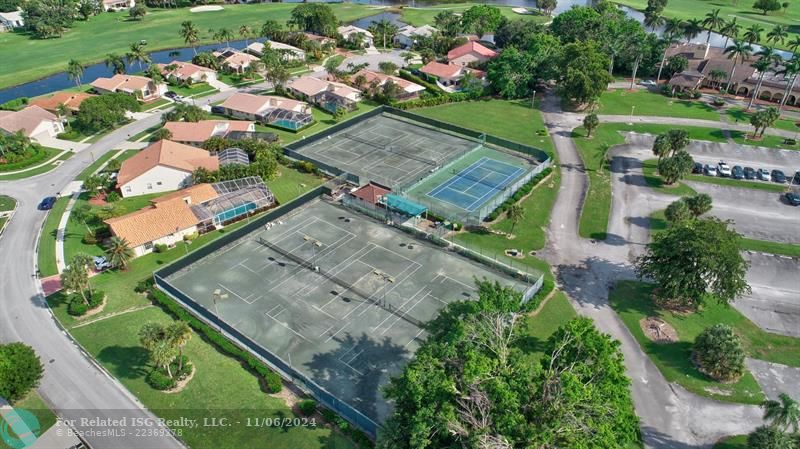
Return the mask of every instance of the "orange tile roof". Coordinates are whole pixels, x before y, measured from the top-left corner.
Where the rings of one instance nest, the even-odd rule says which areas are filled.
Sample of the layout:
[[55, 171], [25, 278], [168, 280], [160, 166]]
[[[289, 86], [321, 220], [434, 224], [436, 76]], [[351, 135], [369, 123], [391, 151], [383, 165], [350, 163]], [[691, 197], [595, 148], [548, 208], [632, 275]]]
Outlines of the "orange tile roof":
[[189, 204], [200, 204], [216, 198], [219, 196], [218, 194], [211, 184], [207, 183], [198, 184], [152, 199], [151, 202], [155, 205], [180, 198]]
[[386, 83], [387, 80], [391, 80], [395, 84], [401, 87], [405, 92], [418, 92], [426, 89], [425, 87], [399, 77], [387, 75], [386, 74], [366, 69], [362, 69], [350, 78], [353, 79], [359, 75], [364, 76], [368, 84], [374, 80], [378, 80], [380, 86]]
[[462, 67], [458, 65], [454, 64], [445, 64], [434, 61], [430, 61], [430, 62], [421, 68], [420, 71], [427, 74], [433, 75], [438, 77], [451, 78], [457, 76], [462, 69]]
[[224, 101], [220, 106], [233, 110], [251, 114], [257, 114], [271, 108], [278, 108], [291, 110], [299, 112], [306, 112], [308, 108], [307, 103], [276, 96], [266, 96], [243, 93], [236, 93]]
[[[215, 70], [188, 62], [183, 62], [175, 60], [168, 64], [156, 64], [156, 65], [164, 76], [174, 76], [182, 80], [188, 79], [198, 72], [215, 72]], [[167, 71], [166, 67], [174, 64], [175, 68], [171, 71]]]
[[494, 58], [499, 54], [475, 41], [471, 41], [449, 51], [447, 56], [448, 60], [452, 60], [470, 53], [476, 53], [481, 56], [487, 58]]
[[65, 92], [57, 92], [53, 95], [48, 97], [35, 99], [30, 102], [30, 105], [35, 105], [52, 112], [56, 112], [59, 104], [64, 104], [69, 110], [76, 111], [78, 110], [81, 103], [86, 99], [96, 96], [91, 94], [80, 92]]
[[382, 196], [387, 194], [391, 192], [391, 190], [387, 188], [371, 182], [350, 193], [354, 196], [372, 204], [377, 204]]
[[36, 105], [31, 105], [19, 111], [3, 111], [3, 114], [0, 114], [0, 128], [8, 132], [12, 133], [20, 131], [26, 136], [30, 137], [32, 132], [44, 121], [57, 121], [58, 119], [55, 115]]
[[106, 220], [113, 234], [126, 240], [130, 246], [134, 248], [196, 225], [199, 221], [192, 211], [190, 205], [178, 198], [167, 201], [163, 201], [123, 216]]
[[[224, 136], [233, 131], [252, 131], [251, 127], [255, 126], [253, 121], [238, 121], [234, 120], [230, 121], [222, 120], [204, 120], [197, 122], [167, 122], [163, 127], [170, 131], [172, 135], [170, 139], [174, 141], [193, 142], [203, 142], [215, 135]], [[222, 133], [215, 134], [215, 130], [222, 128]]]
[[152, 144], [129, 159], [123, 162], [118, 175], [117, 185], [122, 186], [157, 166], [165, 166], [192, 173], [196, 168], [202, 167], [215, 172], [219, 167], [218, 158], [210, 156], [209, 152], [201, 149], [167, 140], [161, 140]]
[[123, 74], [117, 74], [110, 78], [98, 78], [90, 84], [92, 86], [103, 90], [114, 91], [121, 90], [138, 91], [144, 89], [148, 84], [154, 82], [149, 78], [140, 76]]

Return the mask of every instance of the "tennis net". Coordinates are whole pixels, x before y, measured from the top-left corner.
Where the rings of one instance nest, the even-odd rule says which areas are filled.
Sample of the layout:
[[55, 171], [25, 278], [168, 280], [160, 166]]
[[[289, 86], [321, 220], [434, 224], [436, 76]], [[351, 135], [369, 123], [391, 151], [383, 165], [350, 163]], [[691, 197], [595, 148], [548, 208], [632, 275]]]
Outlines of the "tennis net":
[[278, 246], [261, 237], [257, 237], [257, 242], [262, 245], [282, 255], [298, 265], [311, 271], [317, 273], [344, 288], [351, 291], [362, 298], [382, 308], [388, 312], [422, 329], [423, 323], [416, 319], [408, 316], [403, 312], [381, 303], [382, 302], [373, 298], [373, 294], [356, 287], [352, 284], [320, 268], [309, 261]]
[[439, 164], [439, 162], [433, 160], [420, 157], [400, 150], [396, 150], [390, 145], [384, 146], [356, 136], [348, 133], [342, 133], [342, 136], [348, 139], [379, 149], [414, 160], [435, 166]]
[[506, 190], [508, 186], [489, 182], [471, 175], [464, 171], [458, 171], [454, 168], [451, 172], [455, 175], [462, 178], [468, 179], [477, 183], [479, 183], [495, 190]]

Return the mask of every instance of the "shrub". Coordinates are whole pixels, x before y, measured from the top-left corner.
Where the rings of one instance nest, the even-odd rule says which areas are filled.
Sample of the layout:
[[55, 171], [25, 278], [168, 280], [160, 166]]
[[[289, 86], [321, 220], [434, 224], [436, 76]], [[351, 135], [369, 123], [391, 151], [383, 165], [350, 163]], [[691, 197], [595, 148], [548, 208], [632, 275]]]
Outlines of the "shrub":
[[394, 104], [392, 105], [400, 110], [405, 110], [422, 107], [429, 107], [458, 102], [469, 101], [473, 100], [466, 93], [452, 93], [451, 94], [435, 96], [423, 99], [411, 100]]
[[115, 191], [112, 191], [107, 195], [106, 200], [108, 202], [114, 202], [118, 201], [122, 198], [121, 197], [119, 193]]
[[697, 99], [701, 98], [702, 96], [701, 92], [697, 91], [693, 91], [691, 95], [692, 95], [692, 98]]
[[161, 391], [168, 390], [175, 387], [177, 383], [175, 379], [168, 376], [157, 369], [153, 369], [147, 374], [145, 379], [148, 385], [157, 390]]
[[786, 138], [785, 140], [784, 138], [783, 144], [793, 146], [797, 144], [796, 140], [791, 138]]
[[273, 394], [281, 392], [282, 388], [282, 381], [279, 375], [273, 371], [269, 370], [263, 375], [265, 382], [267, 391]]
[[747, 444], [747, 449], [789, 449], [795, 446], [792, 441], [792, 437], [775, 427], [761, 426], [748, 435]]
[[139, 282], [138, 282], [134, 288], [135, 293], [143, 293], [148, 291], [153, 284], [154, 283], [153, 278], [149, 277]]
[[194, 240], [198, 238], [199, 236], [199, 232], [195, 232], [193, 233], [184, 235], [183, 238], [183, 240], [189, 242]]
[[72, 140], [72, 141], [76, 140], [81, 137], [81, 134], [77, 131], [73, 129], [57, 134], [56, 138], [67, 140]]
[[312, 162], [299, 160], [300, 161], [297, 161], [293, 164], [295, 168], [299, 171], [306, 173], [314, 173], [316, 169], [316, 168]]
[[168, 245], [166, 244], [155, 244], [154, 247], [153, 251], [156, 253], [163, 253], [167, 251], [168, 249]]
[[316, 410], [317, 404], [313, 399], [307, 399], [299, 402], [298, 407], [300, 411], [303, 416], [309, 416], [313, 414]]
[[719, 107], [723, 106], [725, 104], [724, 100], [718, 97], [714, 97], [712, 101], [712, 105]]
[[24, 108], [28, 104], [29, 100], [27, 97], [20, 97], [15, 99], [7, 101], [7, 102], [0, 104], [0, 110], [18, 111]]
[[100, 290], [95, 290], [90, 294], [86, 293], [89, 300], [89, 309], [93, 309], [99, 307], [102, 303], [105, 297], [105, 293]]
[[69, 302], [67, 310], [68, 314], [74, 316], [81, 316], [87, 313], [90, 307], [83, 302], [82, 298], [77, 298], [77, 300], [73, 300]]
[[693, 358], [700, 371], [712, 378], [719, 381], [735, 381], [744, 374], [745, 366], [745, 355], [740, 337], [736, 335], [730, 326], [719, 323], [704, 330], [695, 340], [693, 351]]
[[98, 239], [94, 233], [90, 231], [85, 233], [82, 239], [82, 243], [89, 245], [93, 245], [98, 243]]

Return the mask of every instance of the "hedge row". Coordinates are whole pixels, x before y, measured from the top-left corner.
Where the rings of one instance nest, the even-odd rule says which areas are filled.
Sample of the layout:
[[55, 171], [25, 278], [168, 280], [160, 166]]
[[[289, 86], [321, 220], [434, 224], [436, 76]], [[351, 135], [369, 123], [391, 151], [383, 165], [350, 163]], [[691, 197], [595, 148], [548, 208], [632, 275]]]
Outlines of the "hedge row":
[[544, 170], [535, 176], [501, 204], [485, 218], [486, 221], [493, 221], [496, 219], [510, 207], [532, 191], [533, 188], [543, 179], [551, 173], [552, 169], [553, 168], [549, 167]]
[[426, 88], [427, 91], [433, 94], [438, 95], [444, 95], [447, 93], [437, 85], [419, 77], [408, 71], [404, 70], [400, 70], [399, 73], [400, 78], [404, 79], [411, 82], [418, 84]]
[[[190, 313], [164, 293], [154, 287], [151, 287], [149, 296], [175, 317], [186, 322], [196, 331], [203, 335], [216, 346], [219, 350], [240, 360], [264, 379], [268, 392], [277, 393], [281, 391], [282, 387], [281, 377], [260, 360], [245, 350], [240, 348], [218, 332]], [[139, 285], [138, 289], [143, 288]]]
[[48, 152], [43, 148], [37, 145], [34, 148], [35, 153], [34, 153], [29, 157], [23, 160], [17, 162], [5, 164], [0, 164], [0, 172], [11, 171], [26, 168], [33, 165], [43, 161], [48, 157]]
[[19, 98], [13, 99], [1, 104], [0, 105], [0, 110], [17, 111], [21, 110], [27, 106], [30, 100], [26, 97], [21, 97]]
[[469, 101], [474, 99], [465, 93], [457, 92], [458, 93], [453, 93], [422, 99], [411, 100], [403, 102], [398, 102], [392, 106], [398, 109], [405, 110], [423, 107], [428, 107], [459, 102]]

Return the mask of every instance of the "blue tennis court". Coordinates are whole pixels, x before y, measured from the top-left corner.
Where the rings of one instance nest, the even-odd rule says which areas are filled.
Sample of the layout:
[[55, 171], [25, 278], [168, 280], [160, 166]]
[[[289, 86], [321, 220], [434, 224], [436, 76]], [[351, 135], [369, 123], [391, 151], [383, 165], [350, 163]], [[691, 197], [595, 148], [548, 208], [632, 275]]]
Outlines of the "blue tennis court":
[[484, 157], [471, 164], [426, 194], [431, 197], [451, 204], [468, 211], [472, 212], [476, 210], [493, 197], [512, 183], [526, 171], [522, 168], [490, 158]]

